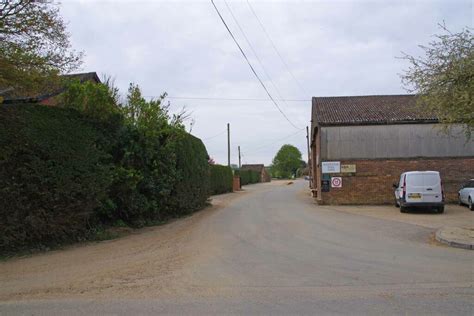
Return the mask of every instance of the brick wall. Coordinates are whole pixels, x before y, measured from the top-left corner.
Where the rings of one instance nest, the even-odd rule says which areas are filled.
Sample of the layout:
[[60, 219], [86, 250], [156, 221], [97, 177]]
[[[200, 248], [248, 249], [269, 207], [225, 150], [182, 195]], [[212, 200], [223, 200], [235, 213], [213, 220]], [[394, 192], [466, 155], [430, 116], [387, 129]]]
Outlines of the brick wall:
[[234, 192], [237, 191], [241, 190], [240, 179], [240, 178], [241, 177], [235, 176], [233, 178], [233, 190]]
[[457, 201], [457, 193], [462, 183], [470, 179], [474, 178], [474, 157], [466, 158], [409, 159], [354, 160], [343, 160], [340, 164], [356, 164], [356, 174], [331, 174], [331, 176], [341, 176], [343, 181], [343, 188], [330, 188], [330, 192], [322, 192], [321, 204], [391, 204], [395, 202], [392, 183], [398, 183], [401, 173], [408, 171], [422, 171], [426, 170], [439, 171], [442, 179], [446, 196], [446, 202], [451, 203]]

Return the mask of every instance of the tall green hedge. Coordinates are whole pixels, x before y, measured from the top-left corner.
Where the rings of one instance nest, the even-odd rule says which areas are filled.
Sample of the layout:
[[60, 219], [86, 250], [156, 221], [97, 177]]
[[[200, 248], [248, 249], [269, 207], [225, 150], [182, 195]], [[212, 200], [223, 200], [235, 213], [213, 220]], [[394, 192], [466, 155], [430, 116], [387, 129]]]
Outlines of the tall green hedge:
[[205, 206], [210, 191], [208, 155], [207, 151], [201, 140], [183, 131], [177, 131], [174, 136], [176, 141], [175, 144], [177, 174], [172, 191], [171, 208], [178, 215], [190, 213]]
[[211, 194], [220, 194], [230, 192], [232, 192], [233, 188], [233, 175], [232, 170], [229, 166], [215, 165], [210, 165], [210, 180]]
[[112, 158], [105, 147], [104, 139], [106, 135], [93, 123], [83, 119], [79, 113], [73, 110], [61, 109], [23, 104], [16, 106], [0, 105], [0, 251], [9, 251], [34, 245], [42, 245], [84, 239], [92, 226], [96, 225], [94, 213], [107, 199], [107, 190], [113, 180]]
[[236, 170], [236, 175], [240, 176], [241, 181], [241, 185], [245, 185], [250, 184], [259, 183], [261, 179], [260, 178], [260, 173], [256, 171], [250, 170]]
[[204, 206], [210, 193], [208, 156], [203, 143], [183, 130], [166, 124], [151, 135], [125, 122], [118, 116], [100, 122], [80, 113], [76, 109], [55, 108], [38, 105], [0, 105], [0, 253], [88, 239], [99, 227], [120, 221], [137, 227], [190, 213]]

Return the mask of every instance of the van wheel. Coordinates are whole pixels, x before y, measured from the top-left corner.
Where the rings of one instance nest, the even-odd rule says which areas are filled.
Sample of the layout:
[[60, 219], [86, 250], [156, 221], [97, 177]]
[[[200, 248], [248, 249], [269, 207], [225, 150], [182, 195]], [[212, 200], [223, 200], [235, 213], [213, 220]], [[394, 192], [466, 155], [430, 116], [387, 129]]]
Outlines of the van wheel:
[[400, 212], [402, 213], [406, 213], [407, 212], [406, 207], [405, 207], [400, 204]]
[[474, 211], [474, 204], [471, 198], [472, 197], [469, 197], [468, 202], [468, 206], [471, 211]]
[[444, 206], [439, 206], [441, 207], [438, 207], [437, 211], [438, 209], [438, 213], [441, 213], [439, 214], [444, 213]]

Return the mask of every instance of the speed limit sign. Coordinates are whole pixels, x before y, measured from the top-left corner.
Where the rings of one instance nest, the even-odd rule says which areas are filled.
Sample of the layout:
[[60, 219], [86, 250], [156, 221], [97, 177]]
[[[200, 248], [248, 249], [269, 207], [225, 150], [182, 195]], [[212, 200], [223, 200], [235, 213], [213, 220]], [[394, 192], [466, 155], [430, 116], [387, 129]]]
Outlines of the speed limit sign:
[[331, 187], [334, 188], [342, 188], [342, 177], [332, 177], [331, 180]]

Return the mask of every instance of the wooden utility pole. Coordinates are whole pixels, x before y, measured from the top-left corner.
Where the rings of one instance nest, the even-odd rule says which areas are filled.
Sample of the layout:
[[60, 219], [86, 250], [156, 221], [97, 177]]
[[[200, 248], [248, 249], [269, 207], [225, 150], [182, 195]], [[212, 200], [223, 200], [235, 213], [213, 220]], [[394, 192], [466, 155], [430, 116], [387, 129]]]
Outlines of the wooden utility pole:
[[241, 155], [240, 146], [238, 146], [238, 156], [239, 166], [239, 170], [241, 167]]
[[227, 123], [227, 134], [228, 150], [228, 165], [230, 168], [230, 123]]
[[309, 141], [310, 143], [309, 136], [309, 129], [307, 125], [306, 127], [307, 136], [306, 134], [307, 142], [307, 147], [308, 161], [308, 165], [310, 181], [309, 181], [311, 186], [312, 179], [311, 181], [312, 169], [310, 165], [310, 146]]

